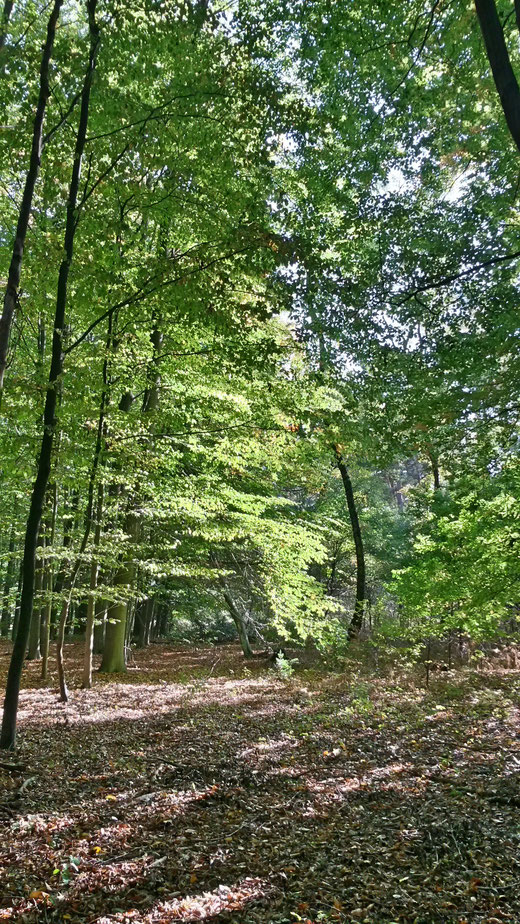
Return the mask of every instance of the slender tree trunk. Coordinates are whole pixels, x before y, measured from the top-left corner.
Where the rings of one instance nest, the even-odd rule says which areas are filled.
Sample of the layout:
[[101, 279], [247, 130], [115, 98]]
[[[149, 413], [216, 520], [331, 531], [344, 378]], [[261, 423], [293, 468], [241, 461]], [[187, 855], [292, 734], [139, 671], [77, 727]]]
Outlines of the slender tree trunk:
[[[496, 7], [495, 0], [475, 0], [476, 11], [483, 37], [487, 55], [506, 121], [511, 135], [520, 152], [520, 89], [511, 62], [505, 40], [503, 30]], [[519, 4], [515, 1], [515, 5], [518, 22], [519, 10]]]
[[[248, 658], [252, 657], [253, 653], [248, 634], [245, 620], [235, 603], [225, 577], [219, 573], [218, 580], [222, 590], [224, 599], [229, 612], [236, 626], [238, 636], [244, 656]], [[215, 555], [211, 552], [210, 559], [215, 567], [218, 567], [218, 562]]]
[[82, 686], [85, 689], [90, 689], [92, 685], [92, 663], [96, 609], [95, 591], [96, 591], [99, 568], [99, 564], [97, 556], [101, 538], [101, 523], [103, 508], [103, 486], [101, 482], [98, 486], [98, 492], [94, 541], [94, 547], [90, 570], [90, 580], [85, 635], [85, 641]]
[[163, 600], [159, 608], [152, 607], [150, 623], [153, 623], [154, 612], [157, 612], [157, 618], [156, 622], [157, 628], [157, 636], [160, 638], [165, 638], [167, 634], [169, 618], [169, 611], [166, 604]]
[[19, 572], [17, 588], [15, 600], [15, 606], [12, 630], [12, 640], [15, 640], [18, 628], [20, 612], [21, 592], [23, 580], [23, 560], [21, 560], [19, 568]]
[[[42, 640], [41, 644], [42, 654], [41, 678], [46, 681], [48, 673], [48, 664], [50, 641], [50, 636], [52, 605], [53, 579], [53, 570], [52, 565], [48, 564], [46, 570], [46, 580], [45, 584], [48, 597], [44, 609], [42, 617]], [[50, 534], [48, 537], [48, 547], [53, 548], [54, 544], [57, 510], [58, 495], [56, 481], [52, 486], [52, 500], [51, 515]]]
[[154, 598], [149, 597], [136, 608], [136, 617], [134, 629], [134, 635], [135, 643], [138, 648], [143, 648], [148, 646], [150, 642], [150, 633], [153, 622], [156, 603]]
[[61, 611], [61, 604], [60, 600], [65, 587], [68, 571], [70, 564], [68, 551], [72, 544], [80, 497], [78, 491], [74, 491], [72, 495], [67, 500], [66, 506], [64, 502], [64, 513], [62, 518], [63, 526], [63, 541], [62, 545], [63, 553], [63, 559], [56, 580], [53, 590], [53, 598], [54, 602], [51, 611], [51, 616], [49, 624], [49, 629], [50, 637], [56, 639], [59, 620], [59, 614]]
[[357, 637], [362, 626], [363, 622], [366, 593], [366, 573], [364, 549], [362, 535], [357, 511], [352, 483], [346, 465], [338, 448], [335, 447], [336, 462], [343, 482], [352, 530], [355, 548], [356, 560], [356, 598], [354, 611], [348, 631], [349, 638], [353, 639]]
[[10, 625], [11, 606], [10, 605], [10, 594], [14, 584], [16, 569], [16, 561], [14, 557], [16, 547], [15, 524], [13, 523], [11, 530], [9, 545], [9, 556], [3, 592], [3, 599], [2, 614], [0, 622], [0, 635], [3, 637], [8, 637]]
[[68, 595], [63, 599], [58, 629], [56, 647], [56, 659], [61, 703], [67, 703], [69, 698], [64, 669], [64, 654], [63, 656], [65, 633], [67, 620], [70, 607], [71, 591], [69, 591]]
[[21, 678], [33, 607], [36, 548], [45, 495], [49, 479], [56, 421], [57, 392], [63, 371], [62, 335], [64, 330], [70, 268], [72, 264], [77, 220], [76, 210], [82, 161], [87, 129], [92, 81], [99, 43], [99, 30], [95, 20], [96, 0], [87, 0], [89, 20], [90, 42], [89, 63], [82, 91], [80, 115], [75, 145], [74, 160], [67, 204], [67, 214], [64, 245], [64, 256], [59, 273], [53, 336], [51, 366], [45, 403], [43, 435], [36, 478], [32, 494], [25, 538], [23, 565], [23, 581], [19, 623], [8, 673], [2, 728], [0, 736], [0, 748], [13, 748], [15, 743], [18, 702]]
[[140, 648], [144, 647], [144, 642], [147, 610], [151, 598], [147, 598], [146, 600], [140, 601], [135, 610], [135, 616], [133, 634], [133, 639], [137, 647]]
[[439, 460], [437, 454], [430, 443], [427, 443], [425, 447], [427, 456], [428, 456], [431, 466], [434, 486], [435, 491], [440, 489], [441, 485], [440, 477]]
[[251, 658], [253, 654], [246, 627], [245, 621], [241, 613], [236, 606], [232, 597], [228, 589], [223, 589], [223, 595], [230, 614], [235, 624], [243, 653], [246, 658]]
[[[105, 416], [107, 393], [103, 384], [98, 420], [96, 440], [90, 474], [83, 536], [75, 563], [65, 583], [66, 596], [62, 606], [57, 639], [57, 664], [60, 688], [60, 697], [62, 702], [68, 702], [68, 693], [64, 670], [63, 650], [66, 624], [70, 607], [71, 596], [76, 579], [82, 563], [83, 556], [87, 547], [93, 520], [94, 494], [97, 473], [103, 449], [105, 426]], [[98, 492], [98, 500], [103, 497]]]
[[[40, 640], [41, 620], [41, 610], [39, 606], [35, 605], [33, 607], [30, 627], [27, 656], [26, 660], [41, 660]], [[43, 584], [42, 561], [38, 558], [35, 577], [35, 601], [38, 601], [41, 596], [41, 592]]]
[[[63, 0], [55, 0], [48, 23], [46, 41], [43, 50], [40, 69], [40, 91], [34, 120], [30, 160], [20, 209], [4, 298], [2, 316], [0, 320], [0, 403], [2, 395], [11, 327], [17, 303], [24, 247], [31, 213], [34, 191], [40, 168], [44, 119], [50, 91], [49, 84], [49, 72], [57, 24]], [[2, 47], [5, 40], [5, 30], [13, 4], [5, 2], [0, 47]]]
[[9, 23], [9, 22], [14, 4], [14, 0], [5, 0], [2, 15], [0, 27], [0, 52], [4, 50]]
[[152, 628], [154, 624], [155, 618], [159, 611], [156, 601], [153, 599], [147, 602], [147, 606], [146, 610], [145, 619], [144, 634], [143, 647], [146, 647], [150, 645]]
[[106, 618], [107, 608], [107, 603], [103, 600], [97, 600], [95, 607], [95, 620], [93, 642], [93, 654], [102, 654], [104, 649], [105, 641]]

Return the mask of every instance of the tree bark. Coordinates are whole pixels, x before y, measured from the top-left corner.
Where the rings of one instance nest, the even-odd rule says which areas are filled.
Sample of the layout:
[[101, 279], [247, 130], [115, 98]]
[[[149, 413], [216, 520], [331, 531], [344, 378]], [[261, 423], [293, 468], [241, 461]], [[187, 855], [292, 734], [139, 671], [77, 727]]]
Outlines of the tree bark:
[[95, 620], [93, 640], [93, 654], [102, 654], [104, 648], [105, 640], [106, 618], [107, 606], [105, 600], [97, 600], [95, 607]]
[[244, 618], [236, 606], [232, 597], [227, 588], [223, 590], [223, 595], [230, 614], [235, 624], [243, 653], [245, 658], [253, 658], [253, 653], [249, 639]]
[[[29, 165], [20, 209], [4, 298], [2, 316], [0, 320], [0, 404], [2, 395], [11, 327], [17, 303], [25, 241], [31, 213], [34, 191], [40, 168], [43, 134], [43, 126], [47, 104], [50, 92], [49, 81], [49, 72], [57, 24], [63, 0], [55, 0], [48, 23], [46, 41], [43, 49], [40, 70], [40, 83], [39, 96], [33, 126], [32, 144]], [[0, 48], [5, 40], [5, 30], [13, 3], [5, 3]]]
[[[40, 638], [41, 620], [41, 610], [39, 606], [33, 606], [26, 659], [29, 660], [41, 660]], [[42, 561], [38, 559], [35, 577], [35, 599], [38, 601], [41, 597], [41, 592], [43, 584]]]
[[10, 18], [14, 4], [14, 0], [5, 0], [3, 8], [0, 30], [0, 52], [4, 49], [7, 33]]
[[[520, 152], [520, 89], [510, 59], [504, 36], [503, 30], [496, 7], [495, 0], [475, 0], [475, 6], [490, 66], [495, 84], [510, 133]], [[519, 6], [515, 0], [517, 18], [519, 14]]]
[[9, 634], [11, 609], [10, 608], [10, 594], [14, 584], [16, 569], [16, 562], [14, 555], [16, 547], [15, 534], [15, 524], [13, 523], [11, 530], [8, 553], [9, 555], [3, 592], [3, 600], [2, 613], [0, 623], [0, 635], [7, 638]]
[[63, 371], [64, 363], [62, 344], [68, 289], [68, 278], [73, 259], [75, 234], [77, 227], [76, 209], [82, 161], [87, 129], [92, 81], [99, 44], [99, 31], [95, 18], [97, 0], [87, 0], [90, 40], [89, 62], [82, 90], [80, 115], [77, 132], [72, 172], [67, 204], [67, 213], [64, 243], [64, 257], [59, 270], [52, 348], [51, 365], [45, 403], [42, 440], [36, 478], [32, 493], [25, 537], [23, 564], [23, 580], [19, 623], [8, 673], [0, 744], [0, 748], [13, 748], [15, 743], [20, 683], [33, 608], [36, 549], [46, 490], [49, 481], [56, 420], [57, 392]]
[[[104, 673], [122, 672], [126, 671], [126, 632], [128, 612], [128, 598], [113, 603], [108, 610], [103, 655], [100, 671]], [[118, 586], [126, 595], [133, 584], [135, 573], [135, 567], [132, 548], [128, 548], [114, 578], [113, 584], [116, 594]], [[128, 510], [125, 522], [125, 531], [129, 536], [131, 541], [136, 539], [138, 524], [137, 518], [133, 510]]]
[[357, 511], [352, 483], [346, 466], [338, 447], [334, 447], [337, 466], [343, 482], [352, 530], [355, 548], [356, 560], [356, 598], [353, 616], [348, 631], [348, 636], [351, 640], [357, 637], [362, 626], [363, 622], [366, 591], [366, 571], [363, 540]]
[[[52, 605], [53, 577], [53, 569], [51, 565], [47, 565], [45, 581], [45, 585], [48, 596], [42, 616], [42, 640], [41, 644], [42, 658], [41, 676], [42, 680], [46, 680], [48, 673], [48, 662], [50, 642], [50, 636]], [[48, 538], [48, 545], [52, 548], [54, 544], [58, 497], [57, 486], [55, 482], [52, 486], [52, 501], [50, 531]]]
[[[100, 668], [101, 673], [126, 672], [126, 664], [125, 641], [126, 635], [127, 601], [120, 601], [111, 605], [107, 613], [107, 620], [105, 634], [105, 639], [102, 662]], [[128, 581], [128, 573], [124, 565], [116, 574], [115, 585], [126, 585]]]
[[101, 521], [103, 509], [103, 484], [99, 483], [98, 490], [95, 531], [94, 538], [94, 547], [90, 570], [89, 595], [87, 609], [82, 685], [83, 689], [90, 689], [92, 685], [92, 662], [94, 642], [94, 633], [96, 610], [95, 590], [96, 591], [99, 568], [97, 553], [100, 544], [101, 534]]
[[58, 629], [56, 647], [56, 658], [60, 696], [60, 701], [64, 703], [68, 702], [68, 689], [64, 669], [64, 659], [63, 654], [66, 625], [70, 606], [70, 593], [63, 599]]
[[18, 629], [20, 611], [21, 593], [23, 578], [23, 558], [20, 564], [16, 595], [15, 598], [15, 605], [12, 632], [12, 640], [15, 640]]

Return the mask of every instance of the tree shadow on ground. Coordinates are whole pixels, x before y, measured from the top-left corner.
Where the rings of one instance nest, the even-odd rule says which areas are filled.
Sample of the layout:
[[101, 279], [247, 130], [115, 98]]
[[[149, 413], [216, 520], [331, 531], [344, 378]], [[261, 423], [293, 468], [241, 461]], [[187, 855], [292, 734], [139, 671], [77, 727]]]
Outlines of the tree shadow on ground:
[[243, 678], [236, 653], [235, 674], [182, 684], [172, 681], [184, 664], [155, 684], [127, 683], [120, 677], [89, 692], [75, 690], [67, 707], [58, 706], [53, 692], [36, 689], [23, 693], [23, 740], [20, 758], [27, 762], [23, 792], [8, 792], [1, 857], [3, 900], [0, 921], [156, 922], [207, 920], [275, 924], [289, 921], [454, 924], [520, 920], [518, 889], [518, 777], [520, 750], [517, 701], [518, 674], [485, 684], [450, 681], [427, 693], [412, 687], [340, 678], [283, 683], [268, 673]]

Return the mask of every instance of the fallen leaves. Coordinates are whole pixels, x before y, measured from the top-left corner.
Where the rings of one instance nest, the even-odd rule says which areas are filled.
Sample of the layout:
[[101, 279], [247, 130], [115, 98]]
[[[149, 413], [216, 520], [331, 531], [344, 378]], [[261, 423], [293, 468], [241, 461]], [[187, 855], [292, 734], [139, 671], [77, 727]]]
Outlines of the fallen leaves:
[[[92, 692], [74, 690], [65, 711], [50, 690], [34, 689], [22, 693], [23, 765], [38, 766], [38, 778], [5, 816], [0, 861], [1, 920], [30, 924], [42, 919], [83, 924], [151, 924], [209, 919], [236, 924], [285, 924], [289, 921], [374, 924], [516, 924], [520, 919], [517, 804], [520, 763], [518, 680], [480, 677], [450, 700], [449, 688], [429, 692], [379, 681], [370, 685], [370, 710], [355, 711], [356, 684], [344, 678], [306, 678], [304, 703], [297, 678], [288, 687], [266, 673], [242, 677], [240, 655], [226, 649], [224, 674], [178, 683], [179, 672], [187, 672], [181, 651], [145, 651], [128, 682], [98, 682]], [[198, 665], [215, 658], [214, 651], [197, 651]]]

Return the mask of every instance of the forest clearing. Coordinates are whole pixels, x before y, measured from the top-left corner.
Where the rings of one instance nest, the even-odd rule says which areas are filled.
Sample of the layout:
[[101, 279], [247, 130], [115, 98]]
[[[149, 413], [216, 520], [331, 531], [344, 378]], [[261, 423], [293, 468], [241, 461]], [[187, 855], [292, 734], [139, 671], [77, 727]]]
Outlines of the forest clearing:
[[520, 924], [520, 0], [0, 0], [0, 924], [162, 924], [203, 920], [239, 924]]
[[[500, 668], [444, 674], [426, 690], [418, 675], [394, 679], [303, 670], [286, 681], [260, 663], [245, 662], [236, 646], [183, 650], [156, 645], [139, 654], [127, 674], [105, 682], [98, 676], [93, 693], [75, 688], [67, 705], [56, 707], [56, 696], [30, 671], [20, 713], [24, 741], [15, 759], [23, 766], [18, 775], [0, 770], [6, 787], [0, 808], [4, 833], [0, 852], [1, 921], [157, 922], [212, 920], [236, 922], [440, 922], [493, 924], [520, 920], [519, 874], [518, 775], [520, 764], [520, 672]], [[81, 680], [80, 651], [69, 654], [73, 675]]]

